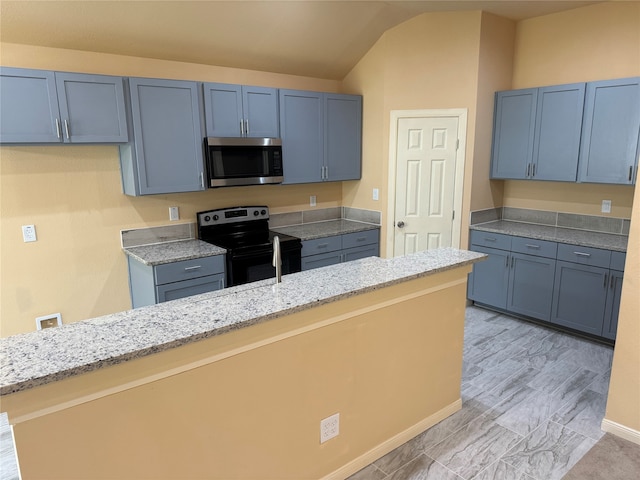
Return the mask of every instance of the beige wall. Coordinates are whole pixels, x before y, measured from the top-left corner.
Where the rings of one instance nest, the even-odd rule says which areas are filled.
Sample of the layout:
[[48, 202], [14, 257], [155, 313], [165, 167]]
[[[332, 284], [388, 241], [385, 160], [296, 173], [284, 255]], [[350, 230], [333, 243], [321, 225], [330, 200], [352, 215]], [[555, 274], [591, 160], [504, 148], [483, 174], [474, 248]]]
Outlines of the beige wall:
[[[558, 84], [627, 77], [640, 75], [640, 2], [607, 2], [591, 6], [522, 21], [517, 24], [512, 88], [516, 89]], [[634, 189], [626, 186], [615, 186], [542, 182], [504, 181], [504, 205], [516, 207], [601, 215], [600, 203], [604, 199], [612, 200], [612, 216], [630, 218]]]
[[[502, 206], [502, 182], [489, 182], [494, 91], [510, 88], [512, 69], [515, 22], [483, 12], [423, 14], [388, 31], [346, 77], [342, 85], [349, 90], [361, 93], [365, 96], [363, 131], [364, 159], [363, 180], [358, 183], [346, 183], [343, 188], [344, 203], [360, 207], [387, 211], [387, 205], [394, 200], [388, 198], [388, 177], [390, 114], [391, 110], [466, 108], [468, 112], [462, 221], [461, 245], [467, 245], [468, 211]], [[383, 223], [381, 252], [386, 251], [387, 230], [393, 226], [388, 214]], [[371, 199], [372, 188], [380, 188], [380, 200], [376, 202]]]
[[[120, 248], [119, 232], [123, 229], [169, 224], [168, 206], [179, 206], [181, 222], [194, 222], [196, 211], [249, 203], [269, 205], [276, 212], [309, 208], [309, 195], [317, 195], [318, 208], [341, 205], [341, 185], [337, 183], [294, 186], [262, 186], [211, 190], [196, 193], [131, 197], [122, 194], [117, 146], [0, 146], [0, 214], [2, 221], [0, 244], [0, 335], [5, 336], [35, 330], [35, 317], [60, 312], [65, 323], [94, 317], [130, 308], [126, 259]], [[213, 81], [326, 91], [339, 91], [339, 82], [285, 75], [103, 54], [9, 44], [1, 44], [0, 49], [2, 64], [9, 66], [130, 76], [138, 76]], [[21, 225], [35, 224], [38, 238], [37, 243], [22, 243]]]

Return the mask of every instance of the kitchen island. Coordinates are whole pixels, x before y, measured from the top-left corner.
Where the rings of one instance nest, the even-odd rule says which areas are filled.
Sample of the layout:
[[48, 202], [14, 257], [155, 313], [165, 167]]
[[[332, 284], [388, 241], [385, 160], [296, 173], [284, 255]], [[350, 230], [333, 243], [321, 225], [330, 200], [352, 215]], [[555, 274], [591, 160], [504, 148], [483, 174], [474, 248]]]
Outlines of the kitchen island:
[[[391, 259], [371, 258], [284, 276], [281, 285], [268, 280], [0, 340], [1, 410], [7, 412], [14, 431], [24, 478], [341, 478], [361, 468], [459, 409], [466, 280], [473, 264], [484, 255], [450, 248]], [[320, 444], [320, 419], [340, 413], [340, 436]]]

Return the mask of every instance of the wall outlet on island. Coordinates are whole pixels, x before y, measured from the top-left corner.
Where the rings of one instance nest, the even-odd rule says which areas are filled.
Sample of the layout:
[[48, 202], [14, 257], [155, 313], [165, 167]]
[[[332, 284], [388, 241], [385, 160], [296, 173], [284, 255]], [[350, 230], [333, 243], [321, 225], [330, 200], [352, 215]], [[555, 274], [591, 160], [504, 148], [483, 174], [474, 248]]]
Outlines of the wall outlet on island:
[[37, 330], [40, 330], [48, 328], [56, 327], [62, 325], [61, 317], [61, 313], [57, 313], [53, 314], [42, 316], [36, 318], [36, 324]]
[[611, 200], [603, 200], [602, 203], [601, 212], [604, 213], [611, 213]]
[[320, 421], [320, 443], [324, 443], [330, 439], [339, 436], [339, 413], [337, 413]]

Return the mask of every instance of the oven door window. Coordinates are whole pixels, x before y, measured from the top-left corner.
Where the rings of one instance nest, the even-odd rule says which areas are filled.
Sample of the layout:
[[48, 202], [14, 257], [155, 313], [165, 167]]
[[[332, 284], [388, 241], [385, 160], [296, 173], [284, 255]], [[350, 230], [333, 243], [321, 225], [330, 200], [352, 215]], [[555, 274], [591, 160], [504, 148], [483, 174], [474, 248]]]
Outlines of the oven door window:
[[[227, 278], [228, 286], [233, 286], [275, 277], [275, 268], [272, 264], [273, 255], [271, 251], [261, 251], [238, 255], [227, 255]], [[296, 253], [282, 249], [282, 273], [285, 274], [299, 272], [301, 268], [300, 251]]]

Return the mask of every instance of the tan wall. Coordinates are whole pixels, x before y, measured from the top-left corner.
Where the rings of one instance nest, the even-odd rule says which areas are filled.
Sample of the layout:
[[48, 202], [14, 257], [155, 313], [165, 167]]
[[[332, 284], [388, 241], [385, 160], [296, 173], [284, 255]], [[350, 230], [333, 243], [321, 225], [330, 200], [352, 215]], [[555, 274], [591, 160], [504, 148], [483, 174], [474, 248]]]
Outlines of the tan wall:
[[[343, 196], [345, 203], [358, 207], [382, 210], [383, 216], [381, 252], [386, 252], [387, 231], [393, 220], [386, 215], [388, 203], [388, 176], [390, 112], [394, 110], [468, 108], [467, 145], [465, 164], [465, 185], [463, 215], [469, 210], [471, 177], [475, 131], [478, 59], [481, 17], [481, 12], [464, 12], [460, 13], [442, 13], [421, 15], [387, 31], [368, 53], [345, 78], [343, 84], [346, 89], [363, 94], [365, 103], [363, 124], [364, 158], [363, 182], [357, 183], [344, 183]], [[372, 191], [373, 187], [380, 188], [380, 201], [372, 201]]]
[[[123, 229], [169, 224], [168, 206], [179, 206], [181, 222], [195, 222], [195, 211], [251, 203], [268, 205], [276, 212], [309, 208], [309, 195], [317, 195], [318, 208], [341, 205], [341, 187], [339, 183], [292, 186], [262, 186], [212, 190], [197, 193], [130, 197], [122, 194], [117, 146], [0, 146], [0, 201], [2, 224], [0, 243], [0, 297], [0, 335], [5, 336], [35, 330], [35, 317], [60, 312], [65, 323], [94, 317], [130, 308], [126, 259], [120, 248], [119, 231]], [[91, 73], [212, 81], [325, 91], [339, 91], [339, 82], [285, 75], [139, 58], [10, 44], [1, 44], [0, 48], [2, 65], [10, 66]], [[22, 243], [21, 225], [35, 224], [38, 238], [37, 243]]]
[[[558, 84], [627, 77], [640, 75], [640, 2], [606, 2], [600, 4], [518, 22], [516, 32], [515, 55], [512, 88], [516, 89]], [[634, 189], [624, 186], [615, 186], [545, 182], [533, 182], [505, 181], [504, 205], [508, 206], [600, 215], [600, 204], [603, 199], [612, 199], [612, 216], [630, 218]]]
[[[223, 335], [2, 398], [2, 407], [12, 421], [24, 479], [137, 479], [141, 478], [298, 479], [320, 478], [351, 463], [350, 470], [333, 478], [344, 478], [459, 409], [467, 267], [466, 266], [234, 331]], [[340, 436], [320, 445], [319, 420], [340, 413]]]
[[605, 419], [622, 425], [634, 431], [636, 442], [640, 444], [640, 297], [638, 293], [640, 289], [640, 193], [636, 193], [633, 208], [633, 212], [625, 267], [616, 343], [613, 360], [610, 385]]

